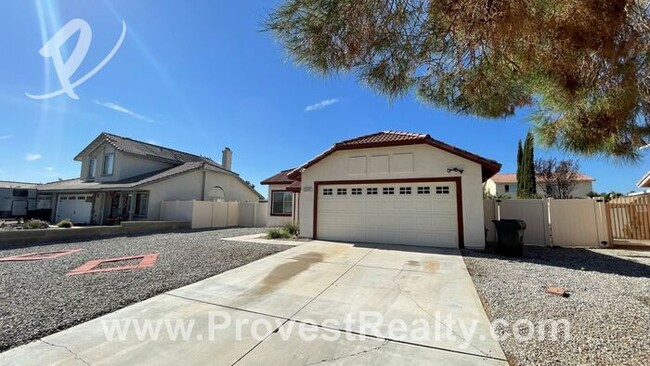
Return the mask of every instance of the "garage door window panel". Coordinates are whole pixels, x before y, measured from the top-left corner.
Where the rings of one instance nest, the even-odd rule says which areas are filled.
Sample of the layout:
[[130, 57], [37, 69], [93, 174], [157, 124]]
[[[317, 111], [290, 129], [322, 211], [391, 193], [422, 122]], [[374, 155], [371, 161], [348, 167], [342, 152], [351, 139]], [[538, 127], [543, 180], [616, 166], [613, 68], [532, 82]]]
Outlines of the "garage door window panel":
[[271, 215], [276, 216], [292, 216], [293, 196], [292, 192], [288, 191], [274, 191], [272, 194], [271, 211]]

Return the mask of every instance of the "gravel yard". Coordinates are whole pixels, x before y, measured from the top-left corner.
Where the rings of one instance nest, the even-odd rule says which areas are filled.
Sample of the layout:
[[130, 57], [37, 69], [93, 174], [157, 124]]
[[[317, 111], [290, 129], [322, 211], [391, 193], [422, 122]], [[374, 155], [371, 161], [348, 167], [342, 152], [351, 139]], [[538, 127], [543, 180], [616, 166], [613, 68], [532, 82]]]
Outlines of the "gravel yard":
[[[640, 251], [601, 249], [593, 250], [526, 247], [525, 257], [520, 259], [502, 257], [480, 251], [463, 250], [464, 258], [475, 285], [491, 320], [505, 319], [511, 327], [497, 326], [497, 334], [512, 333], [513, 325], [518, 319], [528, 319], [535, 324], [548, 319], [567, 319], [570, 323], [570, 333], [566, 341], [563, 336], [558, 340], [539, 340], [539, 330], [531, 341], [518, 341], [512, 336], [500, 342], [511, 363], [517, 365], [563, 365], [568, 364], [597, 365], [650, 365], [650, 251]], [[560, 297], [546, 293], [547, 286], [561, 286], [570, 293], [570, 297]], [[526, 335], [526, 326], [522, 326], [521, 334]]]
[[[40, 245], [16, 249], [0, 250], [0, 257], [19, 255], [31, 252], [73, 249], [83, 249], [83, 251], [62, 257], [38, 261], [10, 262], [0, 262], [0, 352], [13, 347], [67, 328], [161, 293], [192, 283], [289, 248], [288, 246], [234, 242], [219, 240], [223, 238], [264, 232], [264, 229], [227, 229], [212, 231], [171, 233], [132, 237], [124, 237], [62, 244]], [[151, 253], [160, 253], [154, 267], [133, 270], [66, 276], [67, 272], [80, 266], [88, 260], [138, 255]]]

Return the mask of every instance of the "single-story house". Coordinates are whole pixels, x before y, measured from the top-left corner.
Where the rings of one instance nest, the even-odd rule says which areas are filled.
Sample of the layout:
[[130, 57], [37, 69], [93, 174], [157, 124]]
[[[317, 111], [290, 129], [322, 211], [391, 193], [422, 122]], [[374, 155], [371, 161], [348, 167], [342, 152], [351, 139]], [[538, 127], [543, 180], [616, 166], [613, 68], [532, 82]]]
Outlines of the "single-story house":
[[[497, 197], [517, 198], [517, 178], [515, 173], [506, 173], [502, 174], [496, 174], [487, 181], [485, 185], [485, 191], [492, 196]], [[583, 198], [587, 197], [588, 193], [593, 192], [593, 183], [595, 179], [589, 176], [582, 174], [578, 174], [576, 185], [570, 195], [575, 198]], [[544, 195], [544, 183], [538, 179], [536, 188], [537, 194], [543, 197]]]
[[228, 147], [223, 150], [221, 165], [209, 158], [103, 132], [82, 150], [73, 160], [81, 162], [80, 174], [78, 178], [58, 181], [37, 186], [40, 199], [49, 199], [52, 207], [51, 222], [67, 218], [78, 224], [110, 224], [128, 220], [159, 220], [162, 201], [184, 200], [217, 200], [247, 202], [258, 202], [265, 199], [253, 186], [231, 170], [232, 152]]
[[390, 131], [384, 131], [335, 143], [331, 148], [296, 168], [283, 171], [263, 181], [269, 188], [270, 226], [293, 220], [299, 223], [301, 237], [328, 240], [460, 248], [465, 247], [483, 247], [485, 243], [482, 184], [500, 170], [501, 165], [497, 162], [449, 145], [424, 134]]

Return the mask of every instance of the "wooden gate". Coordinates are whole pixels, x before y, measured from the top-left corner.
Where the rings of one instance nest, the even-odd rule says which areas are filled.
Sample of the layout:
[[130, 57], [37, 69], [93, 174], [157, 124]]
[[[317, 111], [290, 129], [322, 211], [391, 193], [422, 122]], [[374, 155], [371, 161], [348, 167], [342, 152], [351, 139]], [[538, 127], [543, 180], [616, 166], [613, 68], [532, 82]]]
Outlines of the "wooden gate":
[[650, 240], [650, 195], [641, 195], [643, 196], [617, 198], [606, 204], [607, 210], [606, 209], [610, 243], [614, 243], [618, 240], [619, 241]]

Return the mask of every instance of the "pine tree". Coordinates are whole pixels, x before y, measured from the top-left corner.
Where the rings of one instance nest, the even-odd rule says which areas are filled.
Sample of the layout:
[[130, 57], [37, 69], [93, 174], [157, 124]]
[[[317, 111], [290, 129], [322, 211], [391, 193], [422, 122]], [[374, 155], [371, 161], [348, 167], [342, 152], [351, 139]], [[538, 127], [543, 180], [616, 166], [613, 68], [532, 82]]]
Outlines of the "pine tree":
[[495, 118], [511, 116], [522, 110], [532, 110], [531, 119], [538, 143], [585, 155], [602, 154], [632, 161], [642, 157], [640, 150], [650, 139], [650, 31], [649, 0], [494, 0], [434, 1], [412, 0], [387, 1], [369, 0], [280, 0], [264, 23], [297, 64], [325, 76], [353, 73], [359, 81], [391, 99], [416, 93], [419, 100], [459, 114]]
[[523, 151], [521, 138], [518, 142], [517, 151], [517, 169], [516, 173], [517, 189], [517, 195], [519, 198], [522, 191], [522, 174], [521, 174], [523, 159]]

